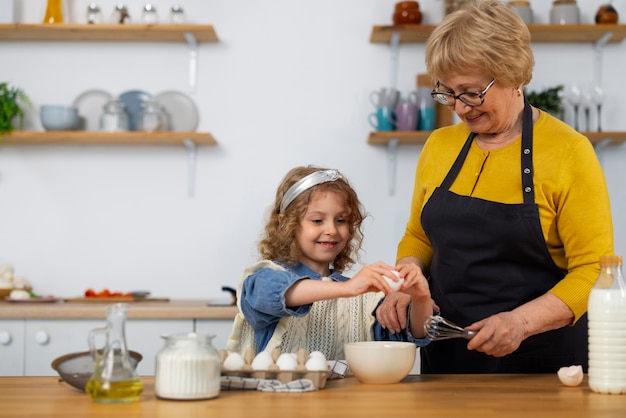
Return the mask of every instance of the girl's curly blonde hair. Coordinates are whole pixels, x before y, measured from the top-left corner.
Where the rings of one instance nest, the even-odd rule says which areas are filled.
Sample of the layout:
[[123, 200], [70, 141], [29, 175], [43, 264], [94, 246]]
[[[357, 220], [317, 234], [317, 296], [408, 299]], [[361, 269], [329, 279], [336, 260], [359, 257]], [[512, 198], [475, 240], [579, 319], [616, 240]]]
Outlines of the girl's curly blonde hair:
[[344, 177], [314, 186], [304, 191], [296, 197], [281, 214], [280, 207], [284, 195], [291, 186], [301, 179], [312, 173], [327, 169], [313, 166], [302, 166], [291, 169], [286, 175], [278, 188], [265, 230], [264, 238], [257, 245], [262, 259], [279, 261], [289, 265], [296, 265], [302, 254], [301, 248], [298, 244], [296, 234], [300, 226], [300, 222], [307, 210], [311, 197], [315, 191], [332, 191], [343, 197], [345, 205], [348, 209], [348, 216], [346, 220], [349, 226], [350, 237], [346, 246], [332, 262], [332, 268], [340, 273], [355, 263], [353, 256], [358, 259], [358, 253], [361, 249], [363, 238], [361, 226], [366, 215], [355, 191]]

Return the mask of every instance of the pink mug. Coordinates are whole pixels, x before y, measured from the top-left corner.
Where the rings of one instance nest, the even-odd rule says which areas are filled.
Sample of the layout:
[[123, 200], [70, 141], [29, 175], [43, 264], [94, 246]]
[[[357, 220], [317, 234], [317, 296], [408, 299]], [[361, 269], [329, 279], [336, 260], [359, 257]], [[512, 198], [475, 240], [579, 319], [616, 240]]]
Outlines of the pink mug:
[[413, 131], [417, 129], [418, 116], [418, 112], [417, 105], [413, 103], [406, 101], [401, 101], [395, 108], [395, 122], [391, 122], [395, 125], [397, 131]]

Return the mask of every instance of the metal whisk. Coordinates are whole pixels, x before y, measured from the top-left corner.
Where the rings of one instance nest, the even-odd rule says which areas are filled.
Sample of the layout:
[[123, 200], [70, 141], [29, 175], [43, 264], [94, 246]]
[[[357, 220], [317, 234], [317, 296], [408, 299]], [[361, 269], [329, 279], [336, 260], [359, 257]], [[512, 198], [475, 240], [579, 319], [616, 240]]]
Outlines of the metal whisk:
[[434, 315], [427, 318], [425, 322], [424, 327], [427, 337], [434, 341], [456, 338], [462, 338], [471, 339], [476, 333], [473, 331], [467, 330], [447, 320], [439, 315]]

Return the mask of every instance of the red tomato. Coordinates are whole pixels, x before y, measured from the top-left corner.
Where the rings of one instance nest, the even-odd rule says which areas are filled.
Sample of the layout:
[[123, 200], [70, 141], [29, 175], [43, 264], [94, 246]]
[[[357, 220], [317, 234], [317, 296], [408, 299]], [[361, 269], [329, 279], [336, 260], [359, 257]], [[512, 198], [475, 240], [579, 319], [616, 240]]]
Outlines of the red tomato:
[[92, 297], [96, 296], [96, 292], [92, 289], [90, 288], [86, 290], [84, 294], [85, 297]]

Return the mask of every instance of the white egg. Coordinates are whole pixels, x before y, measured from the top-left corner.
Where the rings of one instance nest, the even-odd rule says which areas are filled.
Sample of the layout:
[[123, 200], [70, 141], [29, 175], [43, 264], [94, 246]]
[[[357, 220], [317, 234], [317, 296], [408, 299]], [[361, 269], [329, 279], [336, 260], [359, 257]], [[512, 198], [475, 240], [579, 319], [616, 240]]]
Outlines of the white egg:
[[26, 300], [31, 298], [30, 294], [28, 291], [19, 289], [20, 290], [16, 289], [10, 292], [9, 298], [15, 300]]
[[320, 351], [314, 351], [309, 354], [309, 358], [313, 358], [315, 357], [322, 358], [325, 362], [326, 360], [326, 358], [324, 354]]
[[324, 371], [328, 370], [328, 365], [326, 359], [322, 357], [316, 357], [310, 357], [307, 361], [305, 365], [306, 369], [310, 371]]
[[273, 364], [273, 360], [269, 351], [262, 351], [256, 355], [251, 364], [252, 370], [268, 370], [271, 365]]
[[392, 271], [397, 278], [399, 278], [400, 279], [396, 282], [392, 280], [392, 279], [388, 277], [383, 275], [383, 277], [387, 282], [393, 291], [398, 291], [404, 280], [405, 279], [401, 278], [399, 272], [392, 270]]
[[560, 380], [564, 385], [569, 386], [578, 386], [583, 380], [583, 373], [582, 366], [578, 365], [573, 365], [575, 366], [562, 367], [558, 370], [557, 374]]
[[245, 364], [245, 362], [243, 358], [240, 354], [235, 352], [230, 352], [224, 361], [223, 366], [224, 369], [234, 371], [241, 370]]
[[296, 357], [291, 353], [282, 353], [278, 358], [276, 362], [276, 364], [280, 370], [294, 370], [296, 369], [298, 364], [297, 363]]

